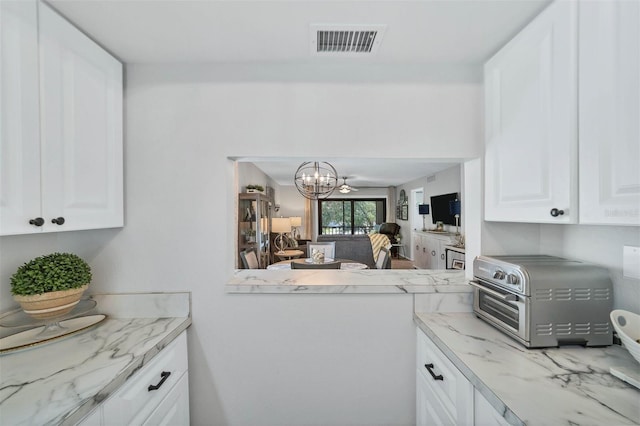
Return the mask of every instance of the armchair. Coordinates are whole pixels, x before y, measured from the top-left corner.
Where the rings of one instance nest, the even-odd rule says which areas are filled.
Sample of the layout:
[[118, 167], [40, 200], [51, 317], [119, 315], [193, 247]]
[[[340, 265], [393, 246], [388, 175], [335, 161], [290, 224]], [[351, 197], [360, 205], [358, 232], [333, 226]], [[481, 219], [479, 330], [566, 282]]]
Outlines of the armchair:
[[[378, 232], [387, 236], [392, 244], [398, 244], [396, 237], [401, 227], [396, 223], [385, 223], [381, 224]], [[392, 247], [392, 251], [395, 256], [397, 256], [397, 247]]]

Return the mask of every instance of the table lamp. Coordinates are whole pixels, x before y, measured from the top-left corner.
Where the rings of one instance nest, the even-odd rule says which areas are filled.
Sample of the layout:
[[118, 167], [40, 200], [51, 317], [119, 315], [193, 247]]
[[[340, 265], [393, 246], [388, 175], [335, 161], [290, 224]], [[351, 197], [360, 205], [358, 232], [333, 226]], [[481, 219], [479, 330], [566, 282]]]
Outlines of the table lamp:
[[276, 249], [278, 249], [277, 254], [283, 254], [285, 246], [283, 234], [291, 231], [291, 222], [290, 218], [272, 218], [272, 232], [280, 234], [274, 239], [274, 244]]
[[456, 223], [456, 235], [459, 235], [459, 219], [461, 211], [461, 205], [460, 200], [456, 199], [449, 202], [449, 211], [450, 215], [454, 215]]
[[298, 230], [298, 229], [302, 224], [302, 218], [300, 217], [290, 217], [291, 225], [291, 226], [293, 230], [293, 235], [295, 239], [300, 239], [300, 234]]
[[418, 206], [418, 210], [419, 214], [423, 216], [423, 227], [422, 231], [426, 231], [425, 215], [428, 215], [429, 213], [429, 205], [427, 204], [419, 204]]

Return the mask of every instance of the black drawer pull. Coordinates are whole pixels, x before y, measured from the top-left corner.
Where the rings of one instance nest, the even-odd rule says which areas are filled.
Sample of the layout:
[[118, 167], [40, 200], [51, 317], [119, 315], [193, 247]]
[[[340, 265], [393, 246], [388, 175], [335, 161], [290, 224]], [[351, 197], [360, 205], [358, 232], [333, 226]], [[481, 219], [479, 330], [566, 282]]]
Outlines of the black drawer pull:
[[160, 374], [161, 378], [160, 382], [156, 385], [149, 385], [148, 389], [149, 393], [151, 391], [158, 390], [164, 383], [171, 374], [171, 372], [166, 372], [164, 371]]
[[434, 368], [434, 364], [432, 363], [428, 364], [425, 364], [425, 366], [434, 380], [444, 380], [442, 375], [436, 375], [432, 369]]

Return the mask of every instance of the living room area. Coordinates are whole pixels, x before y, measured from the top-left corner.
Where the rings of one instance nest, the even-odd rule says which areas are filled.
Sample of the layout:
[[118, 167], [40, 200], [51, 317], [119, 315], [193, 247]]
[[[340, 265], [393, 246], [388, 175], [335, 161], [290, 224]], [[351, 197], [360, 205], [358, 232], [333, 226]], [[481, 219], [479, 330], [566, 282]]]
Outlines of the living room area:
[[[427, 266], [419, 260], [420, 251], [426, 253], [426, 248], [416, 244], [425, 231], [449, 239], [451, 247], [456, 246], [464, 253], [464, 223], [459, 211], [462, 198], [460, 163], [453, 162], [407, 159], [324, 159], [309, 161], [304, 159], [236, 158], [234, 162], [237, 190], [237, 225], [236, 269], [292, 269], [301, 267], [319, 269], [313, 255], [323, 255], [322, 268], [355, 269], [414, 269], [418, 268], [451, 269], [451, 263]], [[447, 211], [443, 224], [440, 212], [429, 211], [430, 198], [444, 195], [455, 200], [458, 210], [454, 221], [454, 211]], [[308, 182], [314, 172], [302, 169], [318, 165], [322, 170], [315, 173], [320, 185], [296, 184], [296, 179]], [[253, 251], [256, 258], [252, 265], [247, 264], [246, 255]], [[335, 176], [332, 189], [327, 182]], [[309, 188], [316, 193], [307, 194]], [[333, 266], [323, 264], [340, 263]]]

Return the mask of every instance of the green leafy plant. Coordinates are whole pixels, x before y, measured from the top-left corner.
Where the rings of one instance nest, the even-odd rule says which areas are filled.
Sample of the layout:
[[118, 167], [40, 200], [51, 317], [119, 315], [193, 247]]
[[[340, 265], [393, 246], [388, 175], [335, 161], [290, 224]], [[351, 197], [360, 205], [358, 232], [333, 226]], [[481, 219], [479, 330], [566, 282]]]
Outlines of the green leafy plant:
[[246, 188], [247, 190], [254, 189], [261, 192], [264, 191], [264, 187], [260, 185], [258, 185], [250, 184], [246, 186]]
[[32, 295], [76, 288], [79, 288], [91, 281], [92, 276], [90, 267], [86, 262], [75, 254], [67, 253], [54, 253], [47, 255], [38, 257], [21, 266], [11, 278], [11, 290], [13, 295]]

